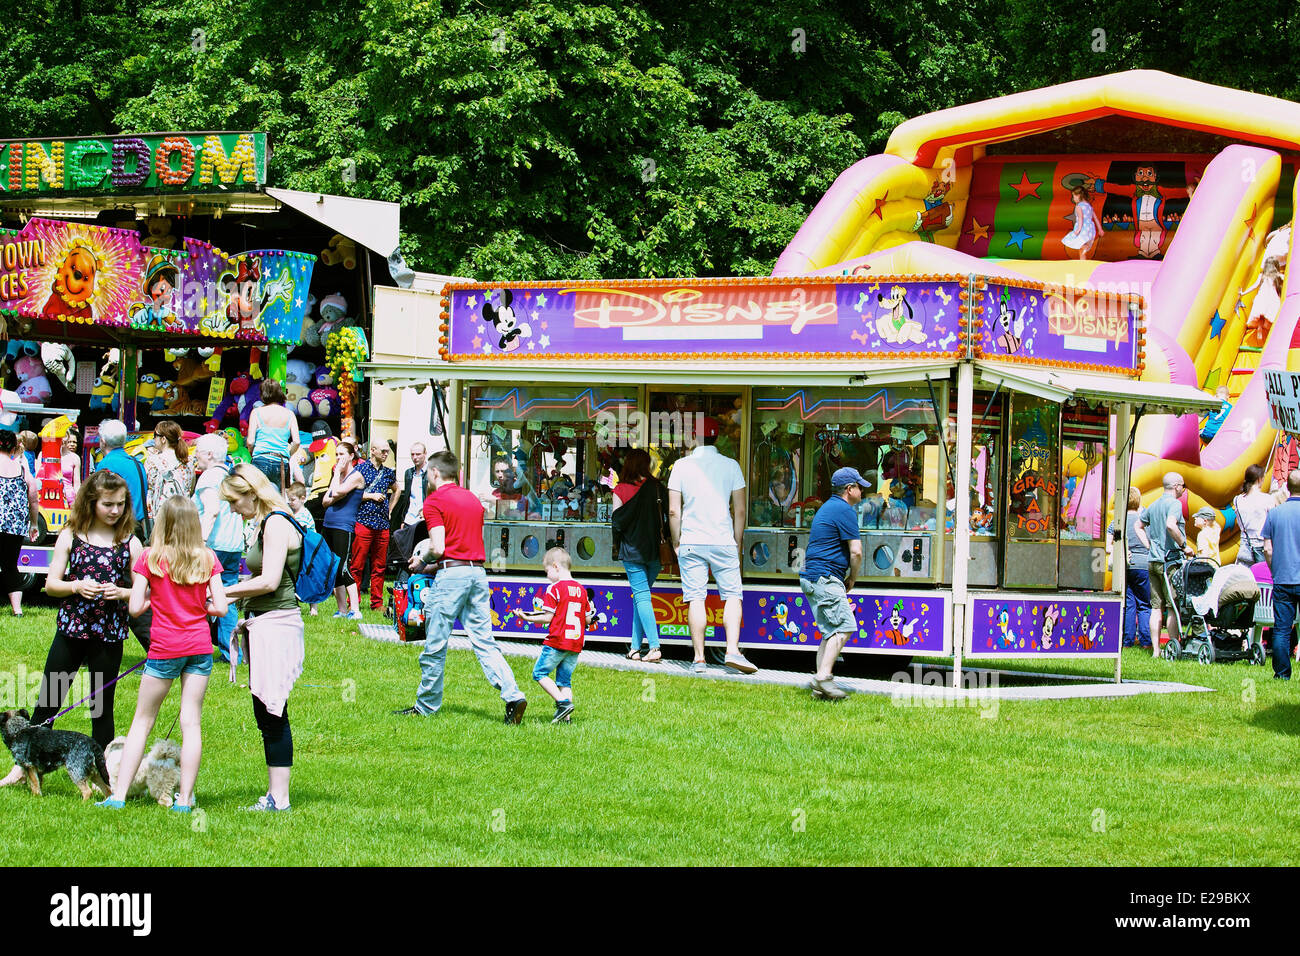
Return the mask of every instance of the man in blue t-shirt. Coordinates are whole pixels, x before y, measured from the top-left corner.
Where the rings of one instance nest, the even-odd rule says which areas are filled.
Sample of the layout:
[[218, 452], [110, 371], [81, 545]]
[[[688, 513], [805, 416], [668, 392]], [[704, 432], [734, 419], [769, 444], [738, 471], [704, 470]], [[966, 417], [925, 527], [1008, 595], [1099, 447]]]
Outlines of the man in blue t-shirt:
[[852, 607], [846, 593], [854, 587], [862, 556], [862, 550], [857, 511], [866, 482], [856, 469], [845, 466], [832, 475], [832, 495], [816, 514], [812, 523], [803, 568], [800, 573], [800, 585], [812, 609], [815, 623], [822, 636], [816, 659], [816, 672], [810, 688], [817, 699], [840, 700], [847, 695], [833, 682], [832, 667], [848, 638], [858, 629]]
[[1275, 678], [1290, 680], [1292, 637], [1300, 595], [1300, 470], [1293, 470], [1288, 474], [1287, 483], [1289, 499], [1268, 512], [1260, 535], [1273, 580], [1273, 602], [1274, 620], [1272, 650]]
[[138, 531], [143, 539], [142, 527], [146, 514], [146, 499], [145, 476], [143, 465], [124, 450], [127, 434], [126, 424], [118, 420], [107, 420], [100, 423], [98, 435], [103, 454], [95, 469], [115, 472], [126, 481]]

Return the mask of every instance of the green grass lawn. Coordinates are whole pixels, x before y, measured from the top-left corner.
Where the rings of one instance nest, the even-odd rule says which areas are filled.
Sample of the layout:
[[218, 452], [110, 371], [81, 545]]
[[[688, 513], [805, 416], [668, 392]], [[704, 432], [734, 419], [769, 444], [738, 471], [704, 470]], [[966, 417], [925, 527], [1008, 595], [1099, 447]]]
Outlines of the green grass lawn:
[[[7, 836], [0, 853], [4, 865], [808, 864], [1283, 865], [1294, 863], [1300, 685], [1277, 685], [1266, 668], [1155, 661], [1130, 650], [1124, 661], [1128, 677], [1174, 679], [1215, 687], [1216, 693], [998, 705], [994, 719], [975, 708], [903, 707], [881, 697], [855, 696], [838, 706], [815, 702], [802, 690], [579, 668], [574, 681], [579, 709], [571, 726], [550, 726], [550, 700], [530, 682], [531, 661], [510, 659], [531, 703], [522, 727], [502, 725], [502, 705], [468, 652], [450, 652], [445, 709], [432, 719], [389, 717], [390, 710], [411, 704], [418, 679], [417, 648], [374, 643], [340, 621], [308, 617], [306, 670], [289, 701], [296, 749], [291, 814], [273, 816], [238, 812], [265, 791], [265, 769], [248, 693], [214, 672], [204, 714], [205, 751], [196, 794], [203, 816], [184, 818], [143, 799], [114, 814], [83, 803], [63, 770], [47, 777], [42, 799], [17, 786], [0, 791]], [[40, 672], [55, 624], [52, 607], [33, 607], [20, 622], [0, 617], [0, 673]], [[118, 685], [117, 727], [127, 732], [139, 679], [133, 674]], [[59, 720], [62, 728], [90, 731], [84, 708]], [[178, 687], [159, 718], [161, 733], [175, 717]], [[124, 667], [141, 659], [139, 644], [130, 643]]]

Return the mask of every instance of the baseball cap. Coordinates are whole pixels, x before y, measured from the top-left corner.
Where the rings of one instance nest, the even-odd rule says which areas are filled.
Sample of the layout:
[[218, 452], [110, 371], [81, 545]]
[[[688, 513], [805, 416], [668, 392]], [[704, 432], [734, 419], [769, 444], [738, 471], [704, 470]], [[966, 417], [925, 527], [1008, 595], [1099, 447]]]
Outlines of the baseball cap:
[[867, 488], [867, 482], [854, 467], [842, 467], [833, 473], [831, 481], [832, 488], [841, 488], [855, 484]]
[[718, 420], [712, 417], [707, 416], [703, 418], [701, 436], [704, 437], [718, 437], [720, 433], [720, 425]]

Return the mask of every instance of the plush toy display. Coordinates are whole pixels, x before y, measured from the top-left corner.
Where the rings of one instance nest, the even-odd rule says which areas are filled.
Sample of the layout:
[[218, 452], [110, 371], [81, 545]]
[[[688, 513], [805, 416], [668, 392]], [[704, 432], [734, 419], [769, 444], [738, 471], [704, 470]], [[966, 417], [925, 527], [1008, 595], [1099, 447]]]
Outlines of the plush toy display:
[[350, 270], [355, 269], [357, 262], [357, 254], [355, 242], [339, 234], [335, 234], [329, 241], [328, 247], [320, 252], [319, 258], [323, 265], [330, 266], [340, 265], [344, 268]]
[[177, 385], [183, 387], [211, 378], [213, 374], [212, 370], [205, 364], [187, 353], [182, 356], [172, 363], [177, 372], [176, 381]]
[[40, 346], [36, 342], [18, 339], [11, 339], [8, 343], [3, 359], [6, 365], [12, 368], [21, 357], [28, 356], [36, 356], [40, 354]]
[[136, 396], [139, 412], [152, 411], [155, 405], [159, 381], [158, 377], [149, 373], [141, 374], [138, 380]]
[[33, 355], [24, 355], [15, 362], [14, 369], [21, 383], [16, 390], [21, 401], [40, 404], [48, 401], [53, 395], [42, 361]]
[[9, 407], [21, 401], [17, 393], [9, 390], [0, 390], [0, 430], [17, 431], [19, 417], [17, 413], [9, 410]]
[[76, 361], [71, 349], [67, 345], [59, 343], [41, 343], [40, 348], [40, 354], [42, 362], [45, 366], [46, 374], [59, 383], [67, 390], [73, 389], [75, 379]]
[[227, 439], [228, 447], [228, 454], [231, 460], [241, 463], [250, 463], [251, 457], [244, 436], [238, 428], [228, 427], [222, 430]]
[[173, 248], [177, 242], [177, 238], [171, 235], [171, 220], [166, 217], [151, 216], [146, 219], [147, 234], [141, 241], [143, 245], [159, 248]]
[[90, 394], [89, 405], [89, 410], [98, 410], [111, 411], [117, 407], [117, 377], [106, 377], [102, 375], [97, 378]]
[[311, 418], [312, 412], [308, 404], [310, 391], [314, 384], [313, 380], [316, 368], [311, 362], [299, 359], [289, 358], [287, 364], [286, 381], [284, 387], [286, 398], [286, 406], [303, 418]]

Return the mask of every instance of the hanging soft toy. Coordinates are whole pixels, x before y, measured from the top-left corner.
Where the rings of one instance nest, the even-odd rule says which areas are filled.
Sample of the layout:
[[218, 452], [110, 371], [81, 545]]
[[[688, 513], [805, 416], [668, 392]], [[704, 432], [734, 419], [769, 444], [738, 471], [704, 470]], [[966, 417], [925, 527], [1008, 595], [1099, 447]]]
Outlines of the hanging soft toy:
[[339, 265], [348, 270], [356, 269], [357, 261], [357, 254], [355, 242], [339, 234], [335, 234], [329, 241], [327, 248], [321, 251], [319, 258], [322, 263], [327, 266]]
[[40, 345], [36, 342], [11, 338], [3, 356], [5, 364], [11, 368], [15, 366], [17, 361], [24, 356], [36, 356], [40, 354]]
[[25, 356], [17, 360], [14, 369], [21, 383], [15, 391], [23, 402], [42, 404], [50, 399], [53, 394], [41, 360], [33, 356]]
[[89, 410], [97, 410], [110, 411], [116, 408], [118, 403], [117, 394], [118, 381], [116, 377], [108, 377], [101, 375], [96, 380], [89, 397]]
[[69, 391], [73, 388], [75, 378], [76, 360], [71, 350], [67, 345], [60, 343], [41, 343], [40, 348], [40, 356], [47, 374]]

